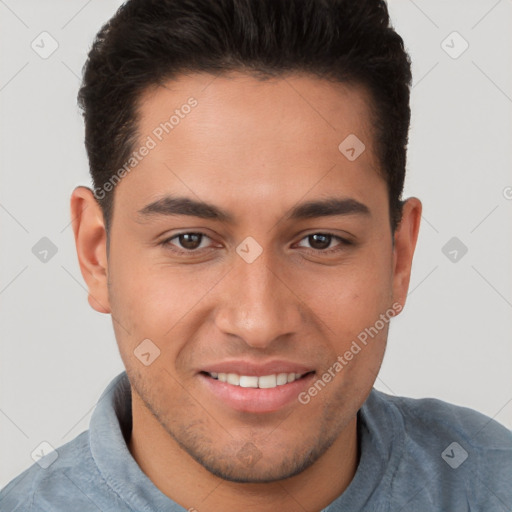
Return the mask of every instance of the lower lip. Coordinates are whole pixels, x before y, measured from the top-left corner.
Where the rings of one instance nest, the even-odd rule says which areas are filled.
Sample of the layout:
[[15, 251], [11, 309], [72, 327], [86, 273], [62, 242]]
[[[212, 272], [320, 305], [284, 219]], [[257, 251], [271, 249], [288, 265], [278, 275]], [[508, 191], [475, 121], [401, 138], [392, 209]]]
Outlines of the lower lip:
[[314, 377], [315, 373], [310, 373], [299, 379], [289, 383], [271, 388], [246, 388], [222, 382], [207, 375], [201, 373], [197, 374], [204, 384], [211, 393], [231, 408], [238, 411], [253, 413], [265, 413], [278, 411], [287, 405], [298, 400], [298, 396], [303, 390], [309, 386]]

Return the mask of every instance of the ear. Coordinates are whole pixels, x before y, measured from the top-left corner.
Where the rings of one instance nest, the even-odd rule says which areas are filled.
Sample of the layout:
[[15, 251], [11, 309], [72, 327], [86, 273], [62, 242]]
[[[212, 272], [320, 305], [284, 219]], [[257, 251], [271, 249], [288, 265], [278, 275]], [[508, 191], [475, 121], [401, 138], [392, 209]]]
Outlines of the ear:
[[92, 191], [88, 187], [80, 186], [74, 189], [71, 198], [71, 216], [77, 254], [82, 275], [88, 287], [88, 301], [91, 307], [101, 313], [111, 313], [108, 297], [108, 267], [106, 243], [107, 239], [102, 210]]
[[418, 236], [421, 218], [422, 205], [419, 199], [413, 197], [408, 199], [403, 206], [401, 220], [394, 234], [393, 279], [393, 300], [403, 306], [405, 305], [410, 279], [412, 262]]

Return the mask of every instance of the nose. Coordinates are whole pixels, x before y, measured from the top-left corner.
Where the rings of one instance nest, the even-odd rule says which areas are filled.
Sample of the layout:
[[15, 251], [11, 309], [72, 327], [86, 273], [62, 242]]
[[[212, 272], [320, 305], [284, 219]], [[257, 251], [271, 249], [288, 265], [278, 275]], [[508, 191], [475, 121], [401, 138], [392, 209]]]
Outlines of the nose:
[[220, 296], [225, 297], [217, 309], [216, 320], [217, 327], [225, 334], [234, 335], [245, 341], [247, 345], [254, 348], [263, 349], [269, 347], [278, 338], [298, 332], [303, 317], [301, 302], [293, 288], [293, 283], [290, 283], [290, 273], [285, 270], [283, 265], [271, 260], [271, 256], [268, 251], [264, 251], [254, 262], [249, 263], [235, 255], [235, 267], [223, 281]]

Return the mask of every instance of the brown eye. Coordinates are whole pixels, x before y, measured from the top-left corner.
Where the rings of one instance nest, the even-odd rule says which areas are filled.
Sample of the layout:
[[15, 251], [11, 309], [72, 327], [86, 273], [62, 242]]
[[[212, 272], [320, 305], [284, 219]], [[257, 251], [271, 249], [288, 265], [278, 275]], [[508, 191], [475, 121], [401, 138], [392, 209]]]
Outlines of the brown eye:
[[176, 252], [193, 252], [208, 247], [203, 244], [204, 239], [209, 240], [208, 236], [202, 233], [189, 232], [185, 232], [173, 236], [162, 241], [161, 245]]
[[186, 233], [177, 236], [179, 242], [183, 248], [191, 250], [197, 249], [200, 245], [201, 240], [203, 235], [198, 233]]
[[[309, 248], [307, 246], [301, 245], [306, 240], [310, 248], [314, 251], [322, 252], [324, 253], [335, 252], [342, 249], [344, 245], [348, 245], [350, 243], [338, 236], [328, 233], [314, 233], [304, 237], [299, 244], [300, 248], [301, 247]], [[335, 239], [339, 242], [333, 246], [331, 244]]]
[[307, 237], [310, 244], [313, 249], [318, 250], [323, 250], [328, 248], [332, 240], [332, 236], [324, 234], [318, 233], [320, 234], [314, 234]]

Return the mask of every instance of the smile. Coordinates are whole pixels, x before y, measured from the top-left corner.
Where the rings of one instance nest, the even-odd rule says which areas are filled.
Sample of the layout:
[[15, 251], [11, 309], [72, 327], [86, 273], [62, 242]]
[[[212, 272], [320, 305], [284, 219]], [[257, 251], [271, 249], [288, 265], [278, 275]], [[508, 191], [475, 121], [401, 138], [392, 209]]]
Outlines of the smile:
[[291, 383], [303, 377], [306, 373], [301, 374], [292, 372], [290, 373], [281, 373], [258, 376], [241, 375], [234, 373], [205, 372], [211, 377], [221, 382], [227, 383], [231, 385], [246, 388], [259, 388], [268, 389], [273, 388]]
[[203, 371], [198, 373], [199, 380], [212, 403], [236, 411], [246, 413], [269, 413], [278, 411], [284, 408], [300, 405], [298, 401], [298, 395], [310, 386], [316, 371], [307, 371], [303, 373], [289, 372], [268, 373], [257, 375], [248, 375], [244, 373], [250, 373], [247, 369], [241, 373], [227, 372]]

